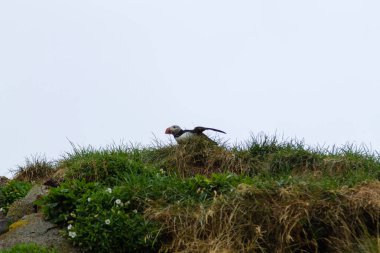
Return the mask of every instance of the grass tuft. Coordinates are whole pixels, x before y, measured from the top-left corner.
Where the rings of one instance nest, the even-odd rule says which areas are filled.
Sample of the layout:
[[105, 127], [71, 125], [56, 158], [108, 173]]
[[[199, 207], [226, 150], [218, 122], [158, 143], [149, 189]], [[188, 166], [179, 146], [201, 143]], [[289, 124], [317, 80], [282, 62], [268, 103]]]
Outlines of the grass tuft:
[[14, 179], [19, 181], [32, 182], [40, 182], [44, 180], [54, 174], [55, 170], [55, 167], [53, 162], [47, 160], [46, 157], [39, 155], [35, 155], [30, 158], [26, 158], [25, 161], [25, 165], [19, 165], [15, 170], [11, 171], [14, 175]]

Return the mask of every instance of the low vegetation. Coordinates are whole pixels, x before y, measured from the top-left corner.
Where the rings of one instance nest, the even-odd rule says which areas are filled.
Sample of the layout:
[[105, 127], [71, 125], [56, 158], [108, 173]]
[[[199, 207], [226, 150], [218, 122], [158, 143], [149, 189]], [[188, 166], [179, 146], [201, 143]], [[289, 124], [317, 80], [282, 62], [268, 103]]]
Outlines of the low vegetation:
[[[158, 142], [152, 147], [137, 147], [122, 145], [97, 149], [90, 147], [76, 147], [53, 165], [53, 171], [65, 169], [65, 179], [59, 187], [51, 189], [49, 194], [38, 202], [47, 218], [64, 228], [65, 235], [84, 252], [344, 252], [380, 252], [380, 158], [377, 154], [366, 149], [352, 146], [326, 149], [307, 147], [302, 141], [292, 140], [288, 141], [259, 134], [243, 144], [232, 146], [222, 143], [218, 146], [203, 140], [176, 145], [164, 145]], [[47, 173], [40, 173], [44, 179]]]
[[19, 244], [9, 249], [6, 249], [0, 250], [0, 253], [57, 253], [59, 252], [54, 249], [51, 249], [39, 246], [33, 243], [27, 243], [23, 244]]
[[11, 180], [13, 181], [9, 181], [6, 185], [0, 186], [0, 210], [3, 214], [7, 214], [9, 207], [14, 201], [23, 197], [27, 194], [30, 189], [32, 185], [32, 184], [28, 182], [24, 182], [16, 180]]

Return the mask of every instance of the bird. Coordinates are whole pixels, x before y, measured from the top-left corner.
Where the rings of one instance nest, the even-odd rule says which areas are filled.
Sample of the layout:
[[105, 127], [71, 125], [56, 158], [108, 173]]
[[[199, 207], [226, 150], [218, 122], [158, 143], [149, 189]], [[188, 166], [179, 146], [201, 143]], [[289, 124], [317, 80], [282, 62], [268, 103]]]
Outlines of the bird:
[[209, 130], [210, 130], [226, 134], [226, 132], [213, 128], [198, 126], [196, 127], [192, 130], [187, 130], [181, 129], [178, 125], [174, 125], [169, 127], [165, 130], [165, 134], [172, 134], [176, 141], [179, 143], [186, 141], [194, 137], [199, 136], [207, 139], [215, 143], [214, 141], [213, 141], [203, 133], [204, 131]]

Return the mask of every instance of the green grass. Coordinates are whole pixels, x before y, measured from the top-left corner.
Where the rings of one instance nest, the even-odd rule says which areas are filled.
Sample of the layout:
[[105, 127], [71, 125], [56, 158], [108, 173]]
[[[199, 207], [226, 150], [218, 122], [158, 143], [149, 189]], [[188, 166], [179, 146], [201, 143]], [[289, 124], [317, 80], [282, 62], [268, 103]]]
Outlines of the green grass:
[[30, 243], [21, 243], [23, 244], [18, 244], [9, 249], [6, 249], [0, 250], [0, 253], [57, 253], [59, 252], [54, 249], [52, 249], [41, 246], [36, 245], [38, 244]]
[[380, 159], [378, 154], [365, 148], [348, 145], [338, 148], [325, 149], [309, 147], [299, 140], [281, 140], [277, 137], [258, 135], [242, 145], [229, 146], [225, 143], [218, 146], [205, 142], [191, 142], [180, 145], [164, 145], [157, 142], [153, 147], [136, 147], [124, 145], [115, 145], [100, 149], [75, 147], [56, 164], [56, 169], [66, 169], [66, 178], [61, 186], [51, 190], [50, 194], [40, 202], [47, 217], [66, 228], [65, 232], [69, 239], [84, 251], [91, 252], [95, 249], [99, 252], [155, 252], [159, 250], [191, 252], [204, 252], [228, 250], [235, 252], [249, 251], [254, 252], [327, 252], [351, 250], [356, 237], [378, 238], [379, 213], [375, 203], [380, 194]]
[[11, 180], [5, 185], [0, 187], [0, 207], [3, 213], [3, 214], [7, 214], [10, 205], [15, 201], [25, 196], [31, 188], [32, 184], [28, 182], [24, 182], [15, 180]]

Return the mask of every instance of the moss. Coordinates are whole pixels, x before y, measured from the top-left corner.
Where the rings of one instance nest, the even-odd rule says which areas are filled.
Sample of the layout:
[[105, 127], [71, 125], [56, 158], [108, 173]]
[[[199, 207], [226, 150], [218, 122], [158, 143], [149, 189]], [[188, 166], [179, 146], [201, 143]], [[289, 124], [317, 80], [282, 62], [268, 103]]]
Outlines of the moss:
[[33, 212], [33, 204], [31, 203], [27, 203], [21, 199], [16, 201], [11, 205], [7, 214], [7, 217], [11, 219], [12, 221], [16, 221], [20, 219], [24, 216]]
[[17, 221], [10, 225], [9, 228], [11, 230], [21, 227], [29, 223], [28, 222], [27, 220], [20, 220], [18, 221]]

